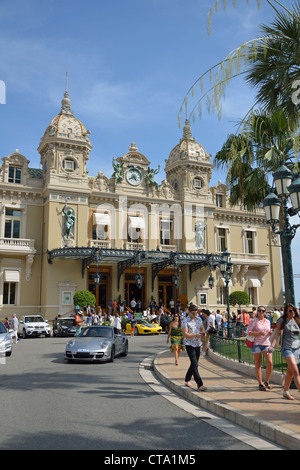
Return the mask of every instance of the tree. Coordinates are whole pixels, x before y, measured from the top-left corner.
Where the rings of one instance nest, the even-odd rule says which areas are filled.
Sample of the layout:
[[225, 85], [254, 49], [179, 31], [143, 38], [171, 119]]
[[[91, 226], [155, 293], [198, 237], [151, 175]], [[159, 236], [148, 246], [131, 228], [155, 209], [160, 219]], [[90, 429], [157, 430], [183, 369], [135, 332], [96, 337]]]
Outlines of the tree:
[[95, 297], [90, 291], [86, 290], [81, 290], [83, 291], [78, 291], [74, 294], [73, 299], [74, 306], [79, 305], [79, 307], [83, 309], [84, 308], [88, 305], [93, 306], [95, 306], [96, 302], [96, 298]]
[[230, 305], [234, 306], [237, 305], [240, 307], [243, 305], [245, 305], [245, 306], [250, 304], [250, 300], [249, 296], [246, 292], [242, 291], [233, 291], [229, 296], [229, 301]]
[[[282, 163], [295, 172], [299, 171], [299, 165], [295, 158], [294, 149], [298, 144], [299, 137], [291, 130], [288, 117], [279, 109], [269, 115], [263, 111], [257, 111], [244, 123], [240, 135], [231, 135], [217, 154], [215, 158], [215, 164], [227, 170], [227, 181], [230, 191], [230, 203], [234, 205], [241, 202], [246, 210], [254, 210], [259, 206], [268, 193], [270, 176]], [[285, 291], [289, 293], [289, 279], [286, 260], [286, 238], [281, 235], [281, 252], [283, 264]], [[284, 228], [284, 212], [282, 201], [280, 215], [280, 229]]]
[[[186, 118], [194, 120], [197, 109], [200, 119], [202, 115], [202, 104], [205, 99], [208, 111], [217, 112], [220, 120], [222, 113], [221, 100], [224, 96], [226, 88], [234, 78], [245, 75], [246, 80], [258, 90], [256, 100], [247, 115], [258, 105], [265, 106], [265, 110], [269, 112], [279, 108], [284, 110], [292, 126], [297, 126], [299, 121], [300, 100], [292, 100], [295, 90], [295, 84], [299, 83], [300, 89], [300, 45], [299, 41], [300, 33], [300, 4], [298, 0], [292, 10], [289, 10], [277, 0], [265, 0], [275, 11], [275, 19], [271, 25], [261, 25], [261, 35], [251, 39], [230, 52], [223, 60], [206, 71], [194, 82], [186, 94], [183, 101], [178, 114], [179, 126], [181, 122], [181, 114], [185, 108]], [[190, 97], [194, 98], [196, 88], [200, 84], [201, 96], [188, 114], [188, 107]], [[209, 31], [213, 12], [219, 10], [219, 0], [217, 0], [209, 12], [208, 17]], [[209, 84], [205, 92], [205, 81], [209, 77]], [[227, 1], [223, 0], [224, 8], [226, 8]], [[233, 0], [235, 6], [238, 0]], [[260, 0], [257, 1], [260, 7]]]

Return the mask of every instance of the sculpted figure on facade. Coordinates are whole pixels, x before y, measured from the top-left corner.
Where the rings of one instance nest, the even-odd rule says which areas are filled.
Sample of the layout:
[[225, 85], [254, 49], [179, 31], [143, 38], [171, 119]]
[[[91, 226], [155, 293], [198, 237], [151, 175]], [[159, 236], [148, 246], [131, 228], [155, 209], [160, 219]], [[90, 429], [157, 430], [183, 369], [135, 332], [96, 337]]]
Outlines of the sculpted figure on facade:
[[204, 249], [204, 238], [205, 230], [207, 223], [208, 222], [205, 223], [201, 221], [198, 221], [195, 225], [195, 245], [196, 249]]
[[160, 165], [157, 166], [159, 167], [155, 170], [156, 169], [151, 169], [148, 167], [147, 173], [145, 177], [146, 180], [149, 185], [155, 187], [155, 189], [158, 189], [159, 187], [158, 183], [154, 180], [155, 175], [159, 173], [160, 169]]
[[115, 159], [113, 157], [112, 163], [114, 170], [114, 174], [113, 172], [112, 178], [114, 178], [116, 184], [121, 182], [123, 180], [124, 172], [123, 167], [123, 163], [116, 163]]
[[72, 231], [75, 223], [76, 217], [73, 209], [67, 209], [67, 206], [66, 203], [62, 211], [65, 216], [64, 233], [64, 238], [69, 239], [71, 238]]

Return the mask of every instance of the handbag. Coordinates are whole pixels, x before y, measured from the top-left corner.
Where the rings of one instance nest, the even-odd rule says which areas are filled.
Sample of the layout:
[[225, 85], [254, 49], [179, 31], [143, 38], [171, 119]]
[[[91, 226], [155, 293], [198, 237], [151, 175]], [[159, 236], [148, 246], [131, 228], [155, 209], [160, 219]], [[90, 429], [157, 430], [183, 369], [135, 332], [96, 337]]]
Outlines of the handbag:
[[[254, 342], [255, 338], [256, 337], [252, 336], [251, 335], [252, 330], [249, 335], [246, 336], [246, 340], [245, 343], [247, 347], [252, 348], [254, 346]], [[256, 321], [257, 321], [255, 318], [255, 322], [254, 329], [256, 325]]]

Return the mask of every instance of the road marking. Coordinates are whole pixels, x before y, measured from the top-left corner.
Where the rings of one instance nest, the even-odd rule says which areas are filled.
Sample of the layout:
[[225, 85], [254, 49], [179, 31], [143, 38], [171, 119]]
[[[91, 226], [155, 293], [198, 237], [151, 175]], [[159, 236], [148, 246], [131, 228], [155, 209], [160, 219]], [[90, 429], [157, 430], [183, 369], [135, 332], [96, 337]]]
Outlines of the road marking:
[[197, 418], [202, 420], [221, 431], [250, 446], [257, 450], [283, 450], [283, 448], [264, 439], [249, 431], [242, 427], [209, 412], [181, 397], [169, 389], [157, 379], [153, 371], [153, 364], [154, 356], [148, 356], [139, 366], [139, 372], [144, 381], [156, 392], [176, 406]]

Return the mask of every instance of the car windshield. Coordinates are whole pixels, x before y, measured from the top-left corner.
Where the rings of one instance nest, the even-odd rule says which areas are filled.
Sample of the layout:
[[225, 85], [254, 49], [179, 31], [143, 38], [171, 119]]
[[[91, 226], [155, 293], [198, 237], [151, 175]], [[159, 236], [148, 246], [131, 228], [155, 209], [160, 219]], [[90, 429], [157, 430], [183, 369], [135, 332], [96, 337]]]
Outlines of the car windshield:
[[44, 319], [40, 316], [26, 316], [24, 320], [26, 324], [27, 323], [44, 322]]
[[150, 327], [154, 327], [152, 326], [154, 325], [145, 320], [138, 320], [137, 323], [143, 325]]
[[97, 337], [112, 338], [113, 336], [113, 331], [111, 327], [103, 327], [99, 326], [101, 327], [90, 327], [84, 328], [79, 336], [84, 337]]
[[75, 325], [75, 319], [62, 319], [64, 320], [60, 320], [59, 323], [63, 326], [65, 326], [70, 327]]
[[3, 323], [1, 321], [0, 324], [0, 334], [5, 333], [7, 333], [7, 331]]

